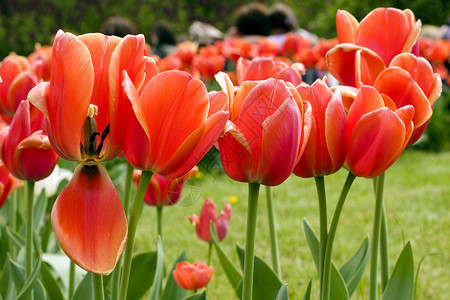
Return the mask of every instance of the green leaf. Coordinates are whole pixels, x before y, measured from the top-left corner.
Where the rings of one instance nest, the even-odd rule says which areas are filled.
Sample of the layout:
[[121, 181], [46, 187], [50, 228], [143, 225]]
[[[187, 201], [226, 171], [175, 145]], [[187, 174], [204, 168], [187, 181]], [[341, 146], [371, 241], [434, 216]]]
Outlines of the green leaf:
[[64, 296], [59, 284], [50, 271], [49, 268], [45, 262], [41, 265], [41, 279], [47, 293], [49, 297], [49, 299], [54, 300], [64, 300]]
[[304, 295], [303, 300], [310, 300], [311, 295], [312, 281], [312, 277], [309, 281], [307, 288]]
[[278, 292], [276, 299], [277, 300], [287, 300], [289, 299], [287, 289], [287, 284], [283, 284]]
[[231, 261], [225, 254], [223, 250], [221, 249], [219, 240], [218, 240], [216, 231], [213, 224], [211, 222], [210, 228], [211, 236], [221, 265], [224, 270], [227, 277], [229, 281], [233, 287], [238, 297], [241, 297], [242, 292], [239, 292], [239, 287], [242, 283], [242, 275], [239, 271]]
[[133, 257], [131, 267], [129, 283], [127, 295], [127, 300], [139, 299], [146, 293], [151, 286], [155, 276], [156, 265], [157, 261], [157, 253], [153, 251], [151, 252], [147, 251], [136, 255]]
[[45, 193], [45, 189], [43, 189], [37, 198], [35, 205], [34, 203], [33, 218], [33, 227], [35, 231], [39, 231], [43, 223], [47, 208], [48, 202], [48, 200]]
[[187, 297], [183, 300], [207, 300], [206, 291], [202, 291], [204, 292], [197, 293], [188, 297]]
[[[343, 278], [338, 270], [332, 262], [331, 276], [330, 291], [330, 298], [333, 300], [349, 300], [349, 295], [348, 290]], [[318, 271], [319, 261], [319, 241], [317, 237], [305, 218], [303, 221], [306, 238], [315, 263]]]
[[363, 242], [360, 247], [352, 258], [345, 264], [340, 268], [340, 272], [347, 286], [349, 296], [351, 296], [356, 289], [363, 274], [368, 262], [370, 254], [370, 245], [367, 237]]
[[[276, 299], [278, 292], [281, 288], [282, 284], [279, 278], [267, 264], [261, 259], [255, 255], [254, 260], [254, 274], [253, 291], [252, 298], [256, 300], [263, 299]], [[237, 245], [236, 246], [237, 253], [242, 265], [244, 262], [245, 250]], [[239, 292], [238, 296], [242, 294], [242, 280], [239, 286]]]
[[12, 299], [14, 296], [15, 291], [14, 288], [14, 284], [11, 273], [11, 265], [9, 256], [4, 265], [2, 273], [0, 277], [0, 295], [2, 295], [7, 299]]
[[401, 253], [394, 268], [392, 275], [389, 280], [384, 291], [382, 296], [382, 300], [393, 300], [397, 299], [408, 300], [412, 300], [414, 292], [414, 267], [413, 254], [411, 246], [409, 242], [408, 242]]
[[[19, 294], [16, 298], [16, 300], [20, 300], [27, 299], [30, 293], [35, 285], [36, 280], [40, 272], [41, 264], [42, 264], [42, 260], [39, 256], [39, 258], [35, 264], [35, 265], [31, 274], [23, 286]], [[37, 288], [38, 293], [39, 292], [39, 288]]]
[[176, 282], [173, 276], [173, 270], [175, 270], [177, 264], [188, 259], [185, 251], [183, 251], [180, 255], [175, 261], [166, 281], [166, 282], [163, 295], [161, 299], [164, 300], [179, 300], [184, 299], [187, 295], [187, 291], [181, 288]]
[[71, 300], [79, 300], [94, 299], [94, 295], [92, 279], [92, 273], [87, 273], [79, 285], [74, 294]]
[[437, 253], [430, 253], [423, 256], [419, 262], [418, 267], [416, 271], [414, 287], [414, 299], [417, 299], [416, 294], [417, 296], [418, 283], [419, 275], [421, 267], [421, 266], [423, 262], [426, 257], [431, 256], [439, 255], [441, 253], [435, 252]]
[[19, 292], [24, 285], [25, 281], [25, 268], [17, 263], [11, 259], [9, 259], [9, 261], [11, 269], [11, 277], [13, 280], [17, 293]]
[[0, 268], [1, 270], [4, 266], [3, 265], [7, 263], [8, 259], [7, 260], [7, 255], [9, 251], [9, 244], [7, 235], [5, 227], [1, 226], [0, 227]]
[[159, 297], [163, 276], [164, 258], [163, 251], [161, 238], [162, 237], [158, 236], [157, 247], [157, 256], [156, 269], [154, 279], [150, 296], [149, 300], [155, 300], [159, 298]]

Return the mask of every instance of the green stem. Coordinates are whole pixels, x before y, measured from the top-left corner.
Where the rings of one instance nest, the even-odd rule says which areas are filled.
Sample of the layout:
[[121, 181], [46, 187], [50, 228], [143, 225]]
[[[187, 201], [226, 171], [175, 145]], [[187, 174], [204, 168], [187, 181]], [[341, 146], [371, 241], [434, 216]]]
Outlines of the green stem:
[[92, 277], [94, 292], [94, 299], [97, 300], [104, 300], [104, 296], [103, 281], [102, 275], [92, 273]]
[[[9, 209], [9, 226], [15, 233], [16, 231], [17, 223], [16, 219], [17, 211], [18, 191], [19, 190], [15, 190], [11, 196], [8, 201]], [[10, 249], [11, 257], [14, 259], [16, 255], [16, 248], [15, 244], [11, 239], [10, 244]]]
[[74, 293], [75, 287], [75, 264], [71, 259], [70, 261], [69, 278], [68, 296], [68, 300], [70, 300], [72, 297]]
[[128, 237], [124, 252], [124, 262], [123, 266], [120, 293], [120, 298], [118, 299], [125, 300], [127, 293], [131, 267], [132, 255], [136, 231], [138, 221], [143, 203], [143, 199], [151, 178], [153, 173], [150, 171], [143, 171], [139, 182], [137, 190], [131, 210], [129, 218], [128, 231]]
[[208, 253], [208, 257], [207, 264], [209, 266], [211, 265], [212, 255], [213, 243], [211, 243], [213, 242], [209, 243]]
[[163, 210], [163, 206], [157, 206], [157, 233], [161, 238], [162, 241], [162, 226]]
[[35, 182], [27, 181], [26, 180], [27, 202], [27, 207], [26, 205], [27, 212], [26, 235], [26, 261], [25, 265], [26, 273], [26, 279], [31, 275], [33, 266], [33, 214], [34, 194], [34, 190]]
[[375, 207], [373, 229], [372, 237], [371, 254], [370, 268], [369, 291], [369, 300], [377, 300], [377, 281], [378, 255], [380, 236], [381, 227], [382, 219], [383, 203], [383, 199], [384, 183], [385, 173], [383, 173], [377, 177], [376, 188]]
[[316, 188], [318, 197], [319, 214], [320, 226], [320, 241], [319, 243], [320, 247], [319, 258], [319, 271], [320, 295], [319, 300], [324, 296], [322, 296], [323, 290], [323, 274], [324, 262], [327, 240], [328, 237], [327, 212], [326, 196], [325, 189], [325, 185], [324, 176], [315, 177]]
[[381, 274], [381, 288], [383, 292], [389, 280], [389, 268], [390, 270], [389, 263], [389, 249], [388, 234], [386, 214], [384, 205], [383, 204], [382, 213], [381, 233], [380, 240], [380, 252]]
[[125, 213], [128, 218], [129, 212], [129, 204], [131, 196], [131, 188], [133, 179], [133, 175], [134, 167], [127, 163], [126, 177], [125, 186], [125, 191], [123, 204]]
[[243, 284], [243, 300], [248, 300], [252, 299], [253, 278], [254, 270], [254, 251], [255, 245], [256, 227], [257, 211], [260, 183], [249, 183], [248, 207], [247, 212], [246, 244], [245, 253], [244, 265]]
[[332, 268], [332, 249], [337, 228], [339, 221], [340, 216], [344, 203], [349, 191], [352, 184], [356, 177], [355, 175], [350, 172], [349, 173], [341, 191], [331, 223], [327, 239], [323, 270], [323, 293], [322, 291], [323, 300], [327, 300], [330, 299], [331, 270]]
[[270, 186], [266, 186], [266, 195], [267, 203], [268, 217], [270, 237], [272, 259], [273, 269], [275, 273], [281, 281], [281, 270], [278, 243], [276, 224], [273, 203], [272, 191]]

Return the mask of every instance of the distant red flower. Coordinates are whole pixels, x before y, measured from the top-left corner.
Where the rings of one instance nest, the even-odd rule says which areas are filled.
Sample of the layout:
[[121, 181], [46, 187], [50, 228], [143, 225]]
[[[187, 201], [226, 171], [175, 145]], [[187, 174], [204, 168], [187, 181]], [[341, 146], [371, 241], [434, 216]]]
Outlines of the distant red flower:
[[209, 266], [203, 262], [195, 262], [192, 264], [186, 261], [178, 263], [174, 271], [173, 272], [173, 276], [178, 285], [184, 289], [189, 290], [197, 290], [202, 288], [206, 286], [209, 282], [213, 274], [214, 269], [213, 266]]

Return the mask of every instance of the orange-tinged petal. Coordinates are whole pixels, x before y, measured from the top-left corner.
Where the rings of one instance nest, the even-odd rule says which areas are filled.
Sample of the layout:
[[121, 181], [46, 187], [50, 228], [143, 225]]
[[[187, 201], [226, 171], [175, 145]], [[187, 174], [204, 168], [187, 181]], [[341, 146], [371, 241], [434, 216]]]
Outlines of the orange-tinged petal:
[[27, 99], [27, 95], [30, 90], [39, 83], [39, 79], [33, 72], [29, 71], [23, 71], [17, 75], [11, 83], [8, 92], [8, 96], [7, 107], [4, 107], [4, 103], [2, 103], [1, 108], [4, 114], [13, 115], [19, 105], [21, 101]]
[[362, 177], [372, 178], [377, 176], [384, 172], [393, 162], [398, 157], [398, 153], [402, 150], [406, 138], [405, 133], [405, 126], [401, 119], [393, 112], [386, 108], [380, 108], [363, 116], [356, 125], [351, 133], [349, 140], [347, 151], [347, 165], [350, 171], [356, 175]]
[[68, 256], [78, 265], [89, 272], [107, 275], [113, 270], [123, 250], [127, 237], [127, 224], [125, 214], [116, 190], [104, 166], [94, 162], [86, 162], [77, 166], [73, 177], [67, 186], [58, 197], [52, 209], [51, 220], [56, 237], [61, 247]]
[[240, 57], [237, 62], [236, 67], [236, 75], [239, 86], [240, 85], [246, 80], [246, 76], [248, 68], [252, 61], [243, 57]]
[[243, 103], [247, 96], [253, 89], [257, 85], [262, 82], [260, 81], [244, 81], [240, 86], [235, 96], [233, 101], [230, 106], [230, 120], [235, 123], [240, 113], [241, 108]]
[[215, 113], [219, 111], [228, 111], [229, 108], [228, 103], [228, 97], [226, 93], [222, 91], [216, 92], [218, 91], [212, 91], [208, 93], [209, 102], [209, 106], [208, 117]]
[[374, 86], [380, 94], [386, 94], [393, 100], [398, 108], [405, 106], [409, 104], [413, 105], [415, 110], [413, 121], [416, 128], [422, 125], [431, 117], [432, 111], [431, 105], [426, 96], [421, 89], [408, 72], [397, 67], [389, 67], [380, 74], [375, 83]]
[[359, 89], [354, 87], [348, 86], [344, 86], [338, 85], [340, 86], [331, 87], [332, 92], [333, 91], [338, 89], [340, 92], [342, 98], [342, 102], [346, 111], [349, 111], [350, 108], [359, 90]]
[[53, 45], [52, 56], [52, 71], [50, 81], [50, 89], [46, 104], [53, 143], [57, 145], [59, 150], [64, 153], [66, 158], [74, 160], [81, 160], [80, 147], [80, 143], [82, 135], [83, 127], [91, 98], [92, 89], [94, 84], [94, 72], [90, 57], [89, 50], [77, 37], [70, 33], [65, 33], [60, 30], [57, 34]]
[[27, 99], [31, 103], [39, 110], [43, 113], [46, 119], [49, 120], [49, 116], [47, 108], [47, 105], [48, 97], [50, 93], [50, 86], [49, 82], [41, 82], [32, 89], [30, 91], [28, 94]]
[[359, 23], [353, 15], [348, 12], [344, 10], [338, 10], [336, 16], [336, 27], [339, 43], [355, 43], [355, 38], [359, 27]]

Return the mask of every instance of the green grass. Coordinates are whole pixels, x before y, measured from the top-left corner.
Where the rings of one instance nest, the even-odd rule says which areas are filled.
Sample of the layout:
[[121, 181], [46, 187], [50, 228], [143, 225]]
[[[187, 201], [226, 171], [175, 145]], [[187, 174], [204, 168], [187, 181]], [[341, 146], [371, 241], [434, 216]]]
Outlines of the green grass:
[[[407, 150], [387, 172], [385, 187], [385, 201], [389, 232], [391, 271], [400, 252], [406, 242], [410, 240], [414, 253], [415, 269], [422, 257], [432, 253], [439, 254], [425, 258], [420, 273], [417, 299], [444, 299], [450, 288], [449, 264], [450, 230], [449, 202], [450, 198], [450, 152], [438, 153], [427, 153]], [[188, 221], [189, 216], [194, 213], [199, 214], [204, 198], [208, 195], [216, 204], [219, 211], [231, 196], [238, 196], [238, 202], [234, 204], [228, 235], [222, 243], [223, 248], [239, 267], [235, 249], [236, 243], [244, 246], [247, 202], [247, 184], [231, 181], [227, 176], [205, 176], [202, 180], [188, 184], [183, 193], [181, 205], [164, 208], [163, 242], [166, 265], [170, 264], [184, 249], [188, 252], [189, 261], [207, 261], [208, 244], [197, 239], [194, 228]], [[277, 222], [283, 282], [287, 282], [290, 299], [302, 299], [308, 280], [313, 277], [313, 299], [317, 298], [318, 277], [304, 234], [302, 221], [305, 217], [317, 233], [319, 228], [318, 211], [314, 179], [304, 179], [292, 176], [284, 184], [274, 188], [274, 203]], [[347, 198], [341, 217], [334, 246], [333, 261], [340, 267], [357, 249], [365, 237], [370, 236], [374, 203], [372, 180], [357, 177]], [[136, 251], [156, 248], [156, 209], [146, 206], [141, 217], [137, 232]], [[270, 249], [264, 188], [261, 188], [259, 204], [255, 254], [263, 258], [270, 266]], [[214, 252], [212, 264], [215, 269], [213, 277], [208, 288], [208, 299], [237, 299], [226, 277]], [[325, 178], [327, 190], [329, 223], [341, 188], [347, 174], [346, 169]], [[368, 289], [368, 267], [363, 278], [352, 299], [367, 299]]]

